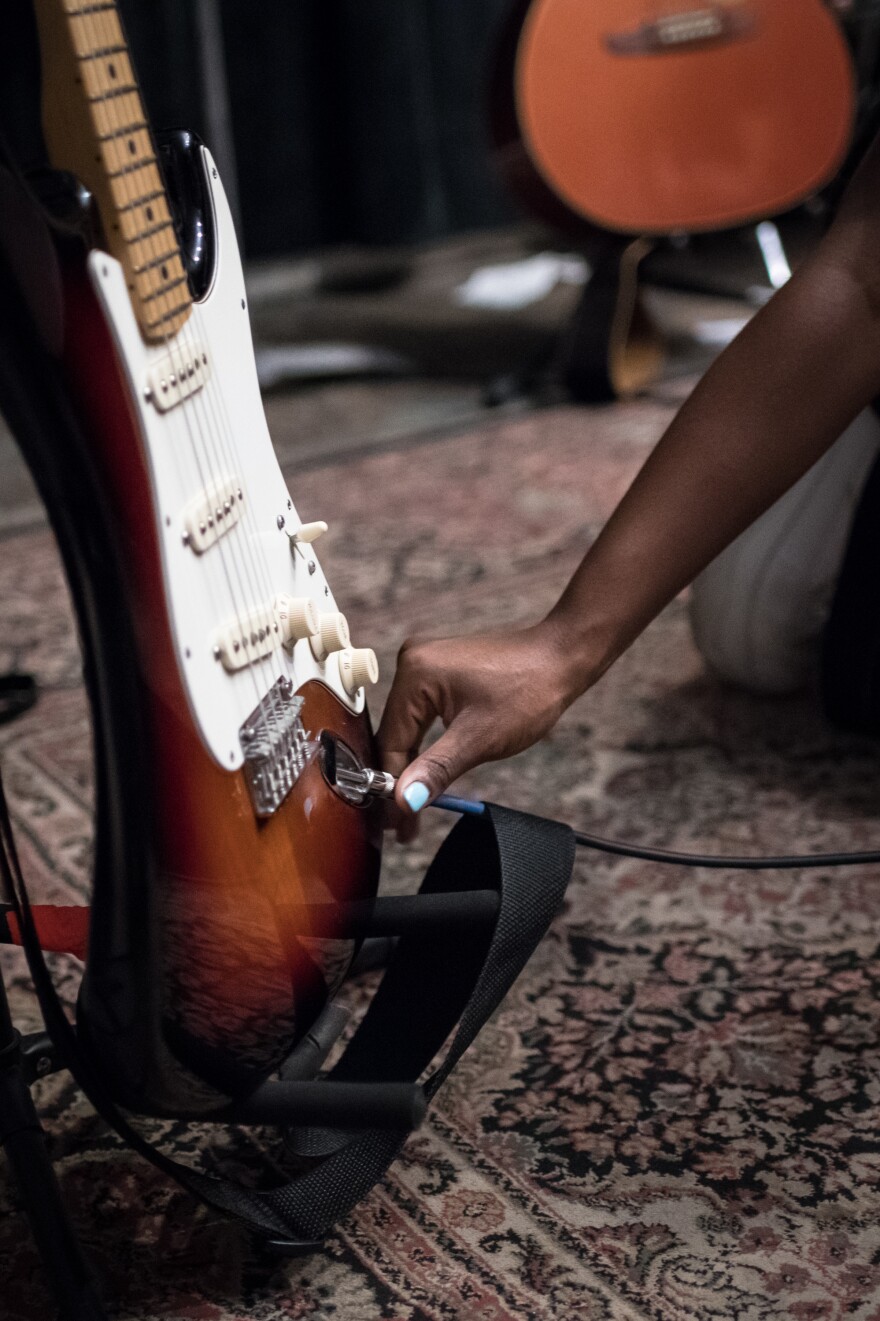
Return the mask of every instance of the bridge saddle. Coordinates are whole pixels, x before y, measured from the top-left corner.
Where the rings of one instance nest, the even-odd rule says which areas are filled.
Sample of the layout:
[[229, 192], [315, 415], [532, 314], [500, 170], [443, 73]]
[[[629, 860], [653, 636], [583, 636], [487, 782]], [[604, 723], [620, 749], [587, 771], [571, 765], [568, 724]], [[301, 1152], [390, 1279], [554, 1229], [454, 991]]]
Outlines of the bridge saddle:
[[244, 772], [256, 815], [262, 819], [273, 815], [283, 803], [304, 770], [318, 751], [318, 743], [311, 743], [300, 717], [304, 699], [293, 695], [293, 685], [289, 679], [282, 678], [273, 687], [241, 728], [240, 739], [244, 757]]

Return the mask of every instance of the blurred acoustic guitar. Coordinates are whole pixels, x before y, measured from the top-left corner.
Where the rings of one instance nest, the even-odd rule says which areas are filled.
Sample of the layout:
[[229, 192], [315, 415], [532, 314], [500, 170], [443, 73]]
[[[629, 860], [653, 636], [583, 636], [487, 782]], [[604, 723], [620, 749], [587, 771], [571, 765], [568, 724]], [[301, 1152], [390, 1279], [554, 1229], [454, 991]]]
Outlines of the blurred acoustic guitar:
[[[632, 238], [727, 229], [789, 210], [827, 184], [839, 170], [851, 142], [856, 106], [856, 81], [851, 56], [837, 21], [822, 0], [730, 0], [717, 4], [654, 3], [650, 0], [523, 0], [515, 5], [501, 40], [494, 83], [493, 126], [499, 164], [509, 186], [531, 212], [580, 238], [601, 231]], [[621, 277], [634, 276], [646, 246], [633, 251], [623, 238], [606, 244], [605, 260], [625, 264]], [[651, 370], [651, 349], [642, 344], [629, 366], [618, 348], [624, 388]], [[624, 295], [624, 306], [637, 307], [634, 292]]]

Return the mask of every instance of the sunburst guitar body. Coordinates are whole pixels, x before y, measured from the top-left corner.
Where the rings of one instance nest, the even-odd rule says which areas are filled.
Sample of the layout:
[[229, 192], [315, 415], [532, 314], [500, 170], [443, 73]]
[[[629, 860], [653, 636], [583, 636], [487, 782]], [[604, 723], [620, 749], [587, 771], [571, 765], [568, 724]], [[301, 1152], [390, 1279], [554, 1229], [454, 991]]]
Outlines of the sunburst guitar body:
[[495, 118], [501, 163], [509, 182], [533, 208], [625, 234], [653, 235], [723, 229], [790, 209], [827, 183], [839, 168], [850, 142], [855, 108], [854, 74], [849, 53], [836, 21], [822, 0], [728, 0], [715, 4], [614, 0], [535, 0], [517, 10], [505, 44], [509, 89], [501, 94], [508, 103]]
[[370, 898], [377, 888], [382, 826], [374, 809], [353, 806], [336, 795], [322, 775], [317, 740], [328, 730], [368, 765], [374, 757], [365, 690], [377, 677], [374, 654], [353, 644], [313, 544], [326, 526], [303, 518], [277, 464], [265, 420], [254, 361], [244, 278], [229, 208], [210, 153], [197, 145], [191, 154], [192, 194], [200, 197], [201, 287], [196, 289], [179, 238], [193, 217], [173, 215], [115, 7], [86, 0], [37, 0], [44, 69], [46, 136], [53, 164], [78, 176], [93, 197], [97, 233], [92, 248], [65, 265], [65, 371], [114, 532], [123, 595], [117, 610], [135, 638], [144, 743], [115, 753], [141, 767], [153, 879], [142, 934], [131, 930], [121, 876], [111, 916], [99, 920], [97, 892], [84, 1006], [102, 1053], [115, 1053], [113, 1016], [140, 1015], [139, 1060], [126, 1059], [126, 1029], [120, 1023], [115, 1071], [128, 1078], [140, 1105], [181, 1113], [214, 1109], [276, 1068], [314, 1022], [348, 970], [355, 946], [349, 938], [311, 938], [308, 908]]

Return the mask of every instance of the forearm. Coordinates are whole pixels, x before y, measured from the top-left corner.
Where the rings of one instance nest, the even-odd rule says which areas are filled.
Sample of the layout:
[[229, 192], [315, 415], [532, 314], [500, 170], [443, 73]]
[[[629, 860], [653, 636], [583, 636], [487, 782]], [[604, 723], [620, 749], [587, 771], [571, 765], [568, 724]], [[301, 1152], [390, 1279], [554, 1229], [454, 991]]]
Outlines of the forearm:
[[[716, 362], [673, 422], [546, 620], [530, 628], [472, 638], [406, 644], [378, 733], [384, 766], [398, 776], [397, 802], [410, 816], [465, 771], [481, 762], [515, 754], [547, 734], [569, 703], [590, 686], [665, 604], [819, 458], [854, 418], [880, 391], [880, 136], [849, 185], [833, 226], [815, 254]], [[439, 740], [418, 756], [423, 738], [438, 715], [446, 728]]]
[[830, 252], [821, 250], [753, 320], [711, 368], [668, 429], [569, 584], [547, 622], [557, 634], [568, 671], [569, 698], [586, 689], [678, 592], [803, 474], [826, 451], [854, 417], [880, 390], [880, 310], [831, 239]]

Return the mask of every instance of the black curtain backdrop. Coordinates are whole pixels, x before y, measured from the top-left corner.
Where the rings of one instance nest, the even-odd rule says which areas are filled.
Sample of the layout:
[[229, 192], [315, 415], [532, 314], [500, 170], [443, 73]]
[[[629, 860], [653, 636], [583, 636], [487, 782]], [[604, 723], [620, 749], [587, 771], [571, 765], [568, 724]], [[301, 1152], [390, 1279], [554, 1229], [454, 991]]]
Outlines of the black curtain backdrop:
[[[404, 243], [506, 222], [515, 214], [493, 170], [488, 141], [487, 78], [493, 44], [510, 0], [220, 0], [245, 249], [252, 258], [350, 241], [374, 244]], [[195, 129], [207, 140], [193, 3], [176, 0], [120, 0], [152, 122], [157, 127], [183, 126]]]

